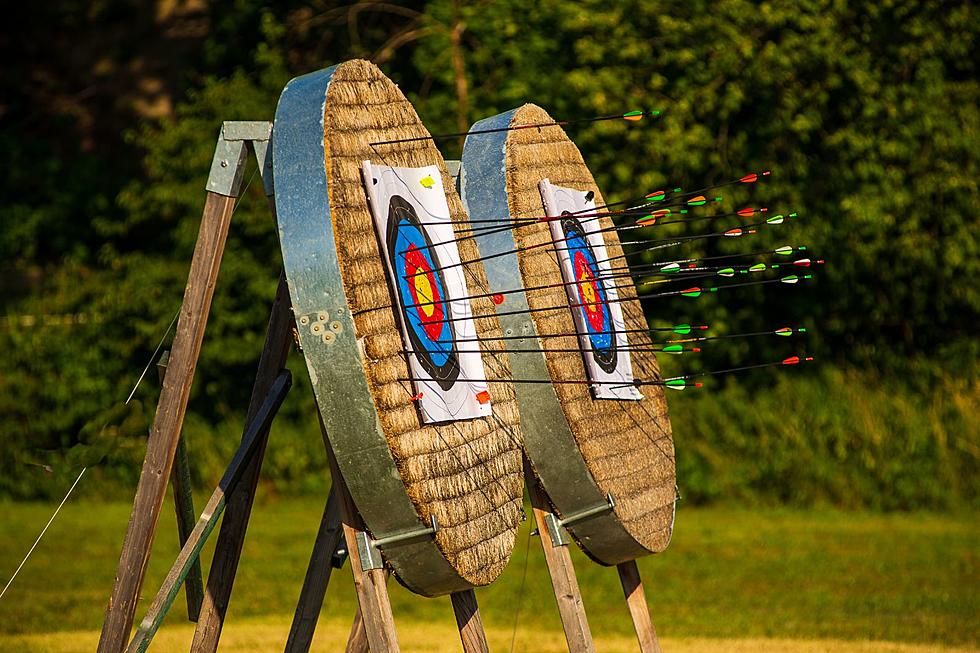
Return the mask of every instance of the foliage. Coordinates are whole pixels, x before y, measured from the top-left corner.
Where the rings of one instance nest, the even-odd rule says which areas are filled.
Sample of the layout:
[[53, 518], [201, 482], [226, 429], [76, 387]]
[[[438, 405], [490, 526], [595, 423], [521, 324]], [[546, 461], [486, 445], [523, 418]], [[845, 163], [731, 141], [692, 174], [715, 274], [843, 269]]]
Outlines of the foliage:
[[[536, 100], [557, 117], [605, 115], [636, 108], [663, 108], [664, 119], [643, 128], [608, 122], [570, 129], [600, 185], [612, 199], [635, 196], [666, 186], [693, 188], [742, 176], [744, 172], [772, 168], [772, 179], [750, 196], [733, 192], [726, 210], [762, 203], [780, 212], [799, 211], [804, 222], [789, 234], [776, 231], [776, 241], [798, 240], [831, 262], [811, 292], [780, 294], [749, 290], [718, 298], [704, 309], [715, 323], [735, 323], [748, 332], [781, 320], [803, 318], [817, 327], [817, 351], [837, 361], [894, 368], [913, 355], [940, 356], [953, 365], [980, 354], [974, 334], [980, 311], [980, 290], [966, 281], [980, 273], [980, 246], [976, 217], [980, 202], [980, 121], [976, 47], [980, 17], [969, 3], [847, 3], [812, 0], [796, 3], [717, 2], [542, 2], [533, 13], [516, 1], [469, 7], [464, 16], [468, 36], [467, 71], [474, 84], [470, 98], [480, 117]], [[423, 42], [413, 57], [418, 68], [436, 76], [440, 83], [428, 97], [416, 96], [421, 115], [447, 129], [453, 104], [452, 70], [444, 64], [445, 40], [434, 37]], [[752, 243], [725, 243], [727, 252], [762, 248], [774, 242], [763, 236]], [[448, 16], [452, 2], [431, 3], [429, 12]]]
[[[98, 463], [106, 494], [135, 481], [154, 398], [155, 369], [128, 406], [123, 403], [178, 306], [197, 230], [214, 137], [223, 119], [271, 119], [279, 92], [289, 77], [354, 56], [374, 58], [407, 93], [432, 131], [455, 131], [459, 125], [534, 100], [558, 117], [590, 116], [648, 107], [664, 108], [663, 119], [649, 124], [598, 123], [568, 128], [610, 201], [668, 185], [692, 188], [769, 167], [773, 177], [753, 192], [727, 192], [723, 211], [748, 204], [801, 213], [800, 225], [747, 240], [683, 248], [683, 256], [759, 249], [786, 242], [803, 243], [830, 263], [807, 289], [743, 289], [691, 302], [648, 300], [651, 321], [708, 321], [717, 335], [803, 323], [811, 334], [805, 345], [826, 367], [792, 380], [763, 374], [735, 378], [713, 395], [671, 397], [682, 484], [692, 500], [743, 499], [903, 508], [977, 502], [978, 427], [975, 418], [980, 293], [970, 280], [980, 272], [976, 215], [980, 205], [980, 87], [976, 72], [977, 11], [970, 3], [810, 1], [789, 4], [740, 0], [651, 3], [543, 0], [531, 11], [515, 0], [481, 3], [286, 2], [270, 9], [258, 0], [222, 0], [204, 7], [196, 40], [173, 40], [191, 18], [167, 13], [167, 40], [146, 41], [143, 78], [169, 80], [175, 109], [152, 118], [131, 109], [148, 98], [122, 94], [111, 112], [101, 89], [97, 106], [111, 121], [111, 129], [66, 100], [31, 89], [0, 103], [0, 142], [16, 161], [2, 186], [7, 199], [0, 231], [0, 309], [0, 495], [24, 497], [55, 495], [80, 465]], [[197, 483], [212, 483], [237, 441], [279, 266], [278, 243], [258, 178], [251, 167], [245, 177], [252, 180], [234, 216], [186, 427]], [[270, 453], [269, 480], [284, 491], [321, 488], [325, 480], [303, 363], [297, 358], [290, 367], [299, 378], [278, 422], [285, 444]], [[120, 66], [153, 26], [124, 34], [135, 3], [117, 0], [79, 14], [68, 10], [25, 23], [24, 42], [79, 29], [105, 30], [107, 64], [91, 59], [93, 88], [130, 81]], [[787, 356], [786, 340], [755, 339], [705, 347], [703, 361], [669, 369], [710, 369]], [[0, 75], [4, 88], [28, 88], [21, 70]], [[440, 143], [449, 157], [458, 155], [459, 142]], [[58, 68], [45, 58], [48, 79], [57, 80]], [[650, 239], [681, 231], [645, 229]], [[164, 75], [168, 48], [179, 54]], [[30, 119], [42, 111], [44, 130]]]
[[680, 488], [685, 497], [697, 503], [725, 500], [803, 505], [830, 505], [881, 509], [950, 508], [967, 498], [975, 503], [980, 491], [976, 434], [980, 428], [974, 408], [980, 401], [980, 381], [964, 387], [948, 378], [939, 381], [936, 388], [922, 392], [910, 392], [907, 385], [879, 377], [826, 367], [814, 374], [784, 375], [770, 387], [755, 390], [745, 383], [730, 383], [719, 391], [671, 403]]

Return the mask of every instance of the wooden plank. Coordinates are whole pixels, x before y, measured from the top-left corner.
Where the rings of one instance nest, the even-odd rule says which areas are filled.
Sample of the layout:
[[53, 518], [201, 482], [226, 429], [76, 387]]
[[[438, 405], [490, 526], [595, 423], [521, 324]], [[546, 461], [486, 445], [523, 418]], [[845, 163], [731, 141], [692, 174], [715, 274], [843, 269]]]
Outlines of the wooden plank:
[[[357, 608], [345, 650], [345, 653], [369, 653], [370, 649], [363, 621], [359, 607]], [[390, 570], [385, 569], [386, 581], [390, 576]]]
[[550, 512], [551, 508], [526, 458], [525, 459], [525, 475], [535, 521], [551, 579], [566, 639], [570, 653], [595, 653], [595, 648], [571, 557], [567, 546], [554, 546], [550, 537], [545, 519]]
[[[245, 471], [236, 491], [230, 498], [218, 537], [208, 577], [207, 589], [191, 647], [192, 653], [214, 653], [217, 648], [231, 595], [252, 508], [268, 438], [266, 434], [258, 444], [256, 454]], [[285, 274], [281, 273], [253, 386], [246, 422], [252, 418], [277, 375], [285, 364], [291, 342], [291, 330], [293, 323]]]
[[179, 592], [179, 588], [195, 560], [198, 560], [202, 549], [225, 507], [227, 499], [241, 479], [244, 471], [255, 454], [258, 444], [268, 431], [274, 417], [286, 395], [291, 384], [290, 372], [284, 370], [277, 379], [255, 416], [246, 429], [246, 435], [204, 509], [193, 532], [179, 554], [132, 640], [126, 649], [126, 653], [144, 653]]
[[371, 653], [398, 653], [400, 649], [398, 642], [386, 584], [387, 575], [384, 569], [362, 570], [357, 545], [356, 537], [359, 532], [365, 532], [362, 522], [341, 474], [327, 436], [326, 430], [321, 419], [320, 424], [329, 462], [334, 487], [341, 505], [341, 515], [345, 539], [349, 555], [349, 560], [359, 604], [359, 609]]
[[353, 622], [347, 645], [345, 649], [345, 653], [369, 653], [370, 650], [360, 610], [358, 608]]
[[[185, 441], [181, 433], [177, 446], [171, 475], [179, 543], [183, 548], [195, 525], [195, 517], [189, 461]], [[184, 582], [185, 595], [187, 606], [188, 619], [194, 623], [198, 620], [203, 599], [203, 579], [200, 562], [195, 561]], [[156, 364], [161, 387], [165, 378], [170, 352], [165, 350]]]
[[235, 198], [208, 192], [172, 349], [167, 378], [164, 383], [149, 439], [131, 516], [124, 542], [98, 648], [98, 653], [121, 653], [129, 636], [139, 594], [145, 574], [184, 418], [234, 206]]
[[[188, 456], [184, 440], [181, 436], [175, 454], [175, 461], [171, 477], [175, 507], [178, 517], [177, 521], [179, 542], [181, 547], [186, 543], [195, 524], [193, 500]], [[184, 583], [188, 620], [192, 622], [198, 621], [204, 596], [203, 577], [200, 562], [196, 561], [189, 571]]]
[[489, 653], [487, 642], [474, 591], [469, 590], [451, 593], [451, 599], [462, 644], [464, 653]]
[[285, 648], [285, 653], [308, 653], [332, 571], [332, 558], [343, 535], [340, 513], [340, 505], [335, 492], [331, 489], [322, 517], [291, 628]]
[[617, 569], [642, 653], [662, 653], [650, 615], [640, 575], [635, 560], [617, 564]]

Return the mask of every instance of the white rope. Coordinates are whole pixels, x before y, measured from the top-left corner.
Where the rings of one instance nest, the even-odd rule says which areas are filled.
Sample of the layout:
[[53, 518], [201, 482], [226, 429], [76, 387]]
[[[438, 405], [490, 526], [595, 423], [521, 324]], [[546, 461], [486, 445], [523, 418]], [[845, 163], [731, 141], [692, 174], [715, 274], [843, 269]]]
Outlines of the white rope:
[[[3, 589], [0, 593], [0, 600], [2, 598], [28, 560], [50, 526], [53, 522], [81, 479], [88, 466], [82, 468], [82, 469], [72, 485], [23, 559]], [[180, 306], [176, 312], [143, 371], [139, 377], [124, 404], [129, 404], [156, 358], [170, 332], [177, 321], [180, 314]], [[232, 211], [232, 217], [241, 204], [244, 196], [257, 172], [256, 168], [252, 173], [245, 185]]]
[[136, 382], [132, 390], [124, 403], [128, 404], [132, 399], [144, 378], [147, 372], [151, 367], [171, 330], [179, 317], [180, 311], [179, 306], [170, 323], [150, 358], [143, 371]]
[[0, 600], [2, 598], [30, 557], [44, 535], [66, 502], [87, 469], [87, 467], [83, 467], [81, 471], [61, 502], [56, 509], [22, 561], [13, 574], [1, 592], [0, 590]]

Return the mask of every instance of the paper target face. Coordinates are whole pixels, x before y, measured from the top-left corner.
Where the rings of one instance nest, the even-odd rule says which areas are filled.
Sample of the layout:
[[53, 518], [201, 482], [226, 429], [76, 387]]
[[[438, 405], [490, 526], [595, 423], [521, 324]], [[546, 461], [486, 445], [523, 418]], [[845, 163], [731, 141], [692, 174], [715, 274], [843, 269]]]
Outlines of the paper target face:
[[623, 317], [598, 219], [595, 215], [594, 194], [553, 185], [545, 178], [539, 185], [545, 210], [549, 216], [562, 216], [549, 223], [588, 375], [595, 398], [640, 400], [643, 396], [632, 383], [633, 375]]
[[580, 321], [584, 324], [593, 359], [600, 368], [607, 373], [613, 373], [617, 365], [617, 351], [616, 326], [612, 319], [605, 284], [600, 274], [598, 259], [587, 239], [586, 232], [580, 221], [570, 214], [566, 214], [559, 222], [564, 243], [572, 267], [572, 277], [569, 281], [574, 281], [574, 307], [583, 315]]
[[[387, 273], [394, 292], [394, 306], [401, 328], [413, 384], [424, 423], [443, 422], [487, 416], [492, 411], [482, 362], [468, 300], [469, 294], [462, 267], [439, 170], [436, 166], [417, 168], [398, 168], [374, 165], [365, 160], [362, 171]], [[465, 351], [460, 351], [459, 341], [466, 341]]]
[[398, 300], [411, 347], [418, 361], [431, 378], [444, 390], [450, 390], [458, 378], [460, 372], [456, 342], [451, 324], [446, 320], [450, 313], [446, 299], [447, 295], [440, 264], [432, 243], [424, 230], [414, 206], [403, 197], [396, 195], [389, 200], [387, 223], [388, 266], [397, 272]]

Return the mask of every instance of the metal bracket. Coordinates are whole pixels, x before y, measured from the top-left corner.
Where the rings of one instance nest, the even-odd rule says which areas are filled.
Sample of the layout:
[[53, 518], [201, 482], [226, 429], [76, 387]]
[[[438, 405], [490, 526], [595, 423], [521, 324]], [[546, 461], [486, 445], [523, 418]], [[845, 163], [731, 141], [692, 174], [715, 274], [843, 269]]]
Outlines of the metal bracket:
[[597, 515], [612, 511], [616, 505], [613, 495], [607, 492], [605, 503], [567, 515], [561, 521], [562, 526], [568, 526]]
[[248, 147], [254, 151], [259, 165], [259, 170], [264, 182], [265, 191], [268, 196], [273, 195], [272, 166], [271, 151], [268, 147], [272, 131], [272, 123], [267, 121], [225, 121], [220, 131], [206, 187], [207, 191], [231, 197], [239, 197]]
[[336, 569], [342, 568], [349, 555], [345, 539], [342, 536], [339, 541], [336, 549], [331, 558], [331, 566]]
[[560, 518], [553, 513], [547, 513], [544, 517], [545, 524], [553, 546], [566, 546], [571, 542], [566, 527], [593, 517], [613, 510], [616, 504], [612, 494], [607, 494], [605, 503], [570, 514], [564, 518]]
[[461, 168], [461, 161], [457, 160], [445, 160], [445, 163], [450, 176], [455, 182], [459, 176]]
[[570, 542], [567, 530], [563, 526], [560, 519], [554, 514], [549, 512], [544, 517], [544, 521], [553, 546], [567, 546]]
[[225, 121], [222, 126], [222, 135], [226, 140], [233, 141], [263, 141], [268, 142], [271, 137], [273, 123], [266, 121]]
[[416, 540], [437, 533], [439, 529], [437, 518], [433, 514], [430, 527], [399, 533], [374, 540], [364, 531], [360, 531], [356, 534], [356, 538], [362, 571], [383, 568], [383, 562], [381, 554], [383, 548]]

